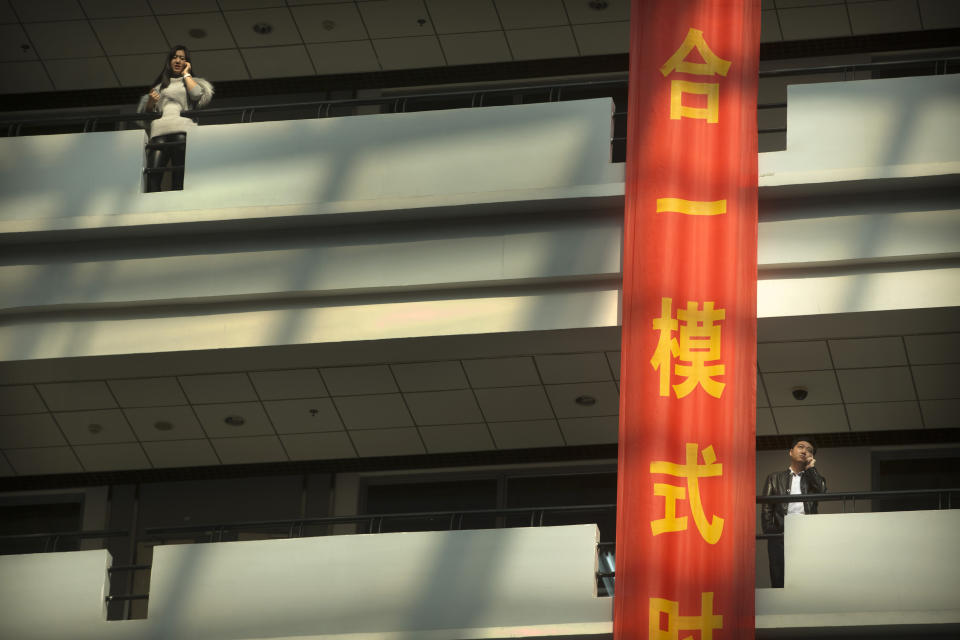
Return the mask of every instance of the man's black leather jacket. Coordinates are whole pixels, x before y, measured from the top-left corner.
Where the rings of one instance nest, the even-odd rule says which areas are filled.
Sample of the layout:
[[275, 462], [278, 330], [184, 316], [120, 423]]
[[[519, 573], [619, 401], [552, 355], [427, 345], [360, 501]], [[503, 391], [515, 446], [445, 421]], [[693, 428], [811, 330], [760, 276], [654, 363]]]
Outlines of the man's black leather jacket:
[[[788, 503], [761, 504], [761, 521], [763, 533], [782, 533], [784, 529], [784, 518], [787, 512]], [[788, 468], [782, 471], [770, 473], [765, 481], [763, 496], [784, 495], [790, 494], [791, 478], [791, 472]], [[801, 473], [800, 484], [802, 494], [813, 493], [827, 493], [826, 479], [813, 466]], [[815, 514], [818, 510], [818, 503], [814, 501], [804, 501], [805, 514]]]

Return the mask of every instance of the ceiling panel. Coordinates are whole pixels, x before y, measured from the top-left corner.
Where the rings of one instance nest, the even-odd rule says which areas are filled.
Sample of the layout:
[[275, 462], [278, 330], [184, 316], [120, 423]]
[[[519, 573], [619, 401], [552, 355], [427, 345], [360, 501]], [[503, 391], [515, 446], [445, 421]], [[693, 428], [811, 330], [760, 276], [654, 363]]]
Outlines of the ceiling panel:
[[0, 63], [0, 92], [5, 94], [39, 92], [53, 90], [53, 85], [41, 62], [31, 62]]
[[0, 23], [13, 23], [18, 21], [17, 17], [14, 13], [10, 5], [8, 0], [0, 0]]
[[[111, 56], [109, 61], [116, 74], [121, 86], [143, 86], [145, 94], [148, 86], [156, 77], [162, 67], [160, 63], [161, 59], [155, 54], [137, 54], [133, 55], [123, 55]], [[196, 61], [196, 56], [192, 54], [192, 58]]]
[[364, 41], [342, 42], [322, 44], [308, 44], [307, 48], [317, 73], [322, 74], [355, 73], [381, 70], [371, 42], [365, 39]]
[[168, 405], [181, 405], [186, 403], [186, 399], [176, 378], [172, 377], [162, 377], [158, 378], [149, 378], [114, 380], [106, 381], [121, 407], [152, 407]]
[[960, 399], [944, 399], [940, 400], [921, 400], [920, 405], [926, 428], [960, 428]]
[[393, 70], [439, 66], [443, 66], [446, 64], [437, 36], [411, 37], [383, 39], [374, 40], [373, 45], [383, 70]]
[[79, 0], [86, 17], [93, 19], [152, 15], [153, 11], [146, 0]]
[[829, 344], [835, 366], [839, 369], [877, 367], [906, 365], [907, 361], [903, 341], [900, 337], [883, 337], [879, 338], [871, 338], [840, 340], [830, 340]]
[[57, 90], [70, 90], [93, 89], [119, 85], [114, 73], [105, 57], [93, 58], [67, 59], [46, 61], [45, 65]]
[[0, 415], [6, 415], [24, 413], [39, 413], [45, 411], [46, 408], [39, 394], [34, 386], [30, 385], [11, 385], [9, 386], [0, 386]]
[[826, 370], [832, 368], [830, 354], [825, 341], [803, 341], [796, 342], [761, 343], [757, 345], [758, 367], [763, 372], [805, 371], [810, 370]]
[[779, 9], [780, 24], [784, 40], [801, 40], [848, 36], [851, 32], [845, 4], [831, 4], [831, 5], [784, 9]]
[[[222, 14], [217, 13], [199, 13], [164, 15], [157, 19], [168, 41], [173, 45], [181, 44], [186, 46], [191, 52], [204, 49], [223, 49], [237, 46]], [[202, 30], [205, 35], [191, 35], [197, 30]]]
[[211, 441], [220, 460], [224, 464], [249, 464], [286, 461], [288, 458], [277, 436], [264, 436], [229, 438], [221, 438]]
[[505, 29], [518, 29], [562, 25], [569, 24], [562, 0], [527, 0], [521, 3], [514, 0], [495, 0], [495, 4], [502, 23]]
[[464, 360], [463, 364], [471, 385], [475, 388], [519, 386], [540, 384], [540, 380], [532, 358], [528, 357], [512, 357], [506, 358]]
[[[268, 8], [240, 11], [228, 11], [224, 12], [228, 24], [236, 42], [241, 47], [261, 47], [298, 44], [302, 42], [293, 19], [288, 8]], [[269, 25], [269, 32], [260, 33], [254, 28], [258, 25]]]
[[[833, 370], [826, 371], [813, 371], [766, 373], [762, 374], [763, 381], [771, 406], [784, 406], [841, 403], [840, 390]], [[803, 400], [794, 399], [793, 390], [797, 388], [805, 388], [809, 395]]]
[[951, 333], [947, 334], [934, 334], [905, 336], [905, 343], [911, 364], [918, 365], [960, 362], [960, 333]]
[[482, 421], [483, 417], [471, 390], [453, 390], [449, 391], [416, 392], [404, 394], [404, 399], [417, 425], [434, 425], [468, 423], [474, 423]]
[[351, 2], [341, 4], [331, 4], [311, 5], [291, 8], [291, 11], [304, 42], [312, 43], [363, 40], [369, 38], [368, 34], [356, 5]]
[[510, 61], [512, 58], [503, 31], [491, 31], [489, 32], [439, 35], [439, 39], [448, 65], [482, 64]]
[[574, 24], [583, 24], [603, 22], [629, 21], [631, 4], [630, 0], [608, 0], [607, 2], [594, 4], [584, 0], [563, 0], [570, 22]]
[[960, 364], [943, 364], [939, 365], [912, 366], [913, 376], [920, 399], [943, 399], [960, 397]]
[[178, 379], [191, 403], [219, 403], [235, 401], [256, 400], [257, 396], [248, 376], [244, 373], [224, 373], [187, 376], [179, 376]]
[[21, 25], [17, 24], [7, 24], [0, 26], [0, 61], [16, 62], [34, 60], [38, 57], [35, 48], [31, 45], [26, 33]]
[[139, 441], [183, 440], [207, 437], [190, 406], [166, 406], [164, 407], [132, 408], [123, 410]]
[[780, 28], [779, 21], [779, 17], [776, 11], [762, 11], [761, 16], [761, 42], [777, 42], [783, 39]]
[[585, 56], [624, 53], [629, 52], [629, 22], [614, 22], [583, 25], [574, 25], [573, 30], [579, 49], [580, 54]]
[[75, 446], [74, 450], [86, 471], [110, 471], [151, 468], [151, 465], [139, 443], [123, 443]]
[[351, 438], [360, 457], [373, 457], [403, 455], [418, 455], [426, 452], [416, 428], [399, 428], [397, 429], [375, 429], [352, 432]]
[[923, 428], [923, 422], [920, 411], [919, 403], [915, 401], [903, 401], [901, 402], [880, 402], [864, 404], [847, 403], [847, 409], [851, 430], [856, 431], [866, 431]]
[[770, 406], [769, 400], [764, 386], [762, 378], [758, 372], [757, 376], [756, 389], [756, 403], [758, 407], [766, 407]]
[[774, 407], [773, 411], [779, 433], [784, 434], [800, 435], [808, 433], [827, 433], [848, 431], [849, 428], [843, 405], [837, 404], [835, 405], [801, 406], [793, 407]]
[[104, 56], [104, 52], [88, 22], [81, 20], [74, 21], [33, 23], [25, 25], [26, 31], [39, 55], [45, 59]]
[[776, 435], [778, 434], [772, 410], [769, 408], [758, 408], [756, 414], [756, 433], [758, 436], [763, 435]]
[[446, 453], [468, 451], [490, 450], [495, 448], [492, 438], [486, 424], [482, 423], [469, 424], [443, 425], [419, 427], [419, 430], [428, 453]]
[[82, 472], [83, 469], [72, 448], [65, 446], [60, 447], [53, 447], [18, 449], [7, 450], [3, 453], [18, 475], [39, 475]]
[[921, 14], [923, 26], [927, 29], [934, 29], [953, 28], [960, 27], [960, 4], [954, 0], [919, 0], [919, 6]]
[[108, 408], [115, 408], [117, 404], [103, 381], [93, 381], [89, 382], [77, 382], [42, 384], [36, 386], [49, 409], [54, 411]]
[[[228, 438], [269, 434], [275, 433], [264, 410], [259, 402], [238, 402], [217, 404], [199, 405], [194, 407], [196, 414], [206, 434], [211, 438]], [[235, 416], [243, 418], [243, 424], [237, 425], [229, 424], [225, 421], [228, 416]]]
[[263, 371], [250, 373], [250, 379], [260, 399], [265, 400], [274, 400], [323, 397], [329, 395], [317, 369], [297, 369], [295, 370]]
[[338, 432], [291, 434], [279, 436], [291, 460], [315, 460], [353, 458], [357, 455], [347, 433], [342, 431]]
[[131, 430], [123, 413], [120, 409], [101, 410], [72, 412], [61, 412], [54, 414], [56, 420], [69, 442], [74, 445], [112, 443], [137, 441], [132, 430]]
[[382, 394], [378, 395], [351, 396], [334, 398], [335, 403], [345, 425], [349, 429], [369, 429], [413, 426], [413, 422], [400, 394]]
[[100, 42], [108, 55], [151, 53], [158, 53], [157, 67], [162, 66], [165, 54], [167, 54], [172, 43], [168, 43], [154, 17], [132, 17], [126, 18], [92, 20], [91, 22]]
[[[546, 390], [554, 410], [556, 416], [561, 418], [612, 415], [618, 415], [619, 397], [615, 386], [612, 381], [604, 382], [580, 383], [556, 385], [547, 385]], [[580, 404], [576, 400], [582, 396], [585, 400], [591, 398], [595, 400], [595, 404]]]
[[885, 367], [883, 368], [857, 369], [839, 370], [837, 373], [844, 400], [849, 403], [912, 400], [916, 399], [909, 367]]
[[12, 476], [16, 473], [13, 468], [7, 461], [4, 455], [0, 451], [0, 477]]
[[22, 22], [30, 22], [60, 20], [76, 20], [83, 19], [84, 15], [80, 6], [76, 0], [47, 0], [43, 1], [33, 0], [9, 0]]
[[401, 391], [408, 392], [449, 390], [454, 389], [465, 389], [469, 387], [466, 376], [459, 361], [448, 361], [444, 362], [436, 362], [397, 364], [390, 366]]
[[398, 388], [389, 367], [384, 365], [368, 366], [330, 368], [320, 369], [331, 395], [337, 396], [396, 392]]
[[582, 353], [580, 354], [552, 354], [535, 356], [535, 361], [543, 383], [548, 384], [555, 384], [600, 381], [607, 381], [613, 378], [604, 353]]
[[192, 64], [198, 71], [197, 75], [207, 79], [213, 79], [217, 82], [235, 80], [244, 80], [250, 77], [241, 53], [235, 49], [228, 50], [206, 51], [191, 52]]
[[411, 36], [422, 36], [435, 34], [430, 20], [430, 16], [421, 0], [382, 0], [377, 2], [363, 2], [358, 4], [363, 20], [372, 39]]
[[179, 440], [148, 442], [141, 443], [143, 448], [154, 467], [159, 468], [204, 466], [220, 465], [220, 462], [210, 442], [204, 438], [197, 440]]
[[217, 0], [149, 0], [151, 6], [154, 12], [158, 15], [164, 14], [179, 13], [214, 11], [218, 10]]
[[49, 413], [40, 413], [9, 416], [0, 416], [0, 449], [55, 446], [67, 444], [57, 424]]
[[848, 10], [854, 35], [897, 32], [921, 29], [920, 14], [916, 0], [877, 0], [866, 2], [854, 2], [848, 3]]
[[562, 435], [556, 420], [549, 420], [520, 421], [510, 422], [496, 422], [488, 424], [498, 449], [518, 449], [563, 446], [564, 442]]
[[426, 4], [437, 33], [444, 34], [501, 30], [501, 24], [492, 0], [426, 0]]
[[343, 425], [330, 398], [310, 398], [304, 399], [267, 401], [263, 403], [277, 433], [304, 433], [343, 430]]
[[621, 356], [619, 351], [615, 352], [606, 352], [606, 354], [613, 378], [618, 381], [620, 378], [621, 360]]
[[617, 442], [619, 421], [617, 416], [596, 416], [594, 417], [560, 418], [559, 423], [566, 444], [570, 446], [578, 446], [600, 444], [613, 444]]
[[[240, 10], [270, 7], [280, 7], [284, 6], [284, 0], [218, 0], [221, 8], [226, 11], [233, 10]], [[323, 1], [325, 0], [306, 0], [307, 3], [314, 3]], [[326, 0], [334, 2], [342, 2], [345, 0]], [[292, 5], [298, 3], [291, 1], [286, 3]]]
[[507, 38], [515, 60], [523, 60], [572, 57], [578, 56], [577, 46], [574, 39], [572, 29], [568, 26], [507, 31]]
[[475, 393], [486, 420], [496, 422], [514, 420], [531, 420], [553, 418], [553, 413], [543, 388], [539, 386], [515, 387], [487, 389], [477, 389]]

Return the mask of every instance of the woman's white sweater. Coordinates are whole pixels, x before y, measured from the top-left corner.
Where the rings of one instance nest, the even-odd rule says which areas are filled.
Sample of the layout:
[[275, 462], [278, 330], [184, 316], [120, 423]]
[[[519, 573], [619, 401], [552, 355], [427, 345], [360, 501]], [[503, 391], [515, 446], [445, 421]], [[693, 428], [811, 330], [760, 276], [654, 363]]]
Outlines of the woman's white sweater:
[[[161, 117], [148, 124], [147, 130], [149, 138], [175, 133], [185, 133], [190, 129], [197, 126], [193, 121], [180, 115], [181, 111], [188, 109], [191, 101], [195, 103], [197, 107], [204, 107], [211, 101], [214, 91], [213, 85], [201, 78], [193, 77], [196, 84], [190, 91], [186, 89], [184, 79], [179, 77], [173, 77], [166, 89], [160, 90], [160, 85], [153, 87], [161, 94], [153, 110], [162, 113]], [[146, 112], [146, 106], [149, 100], [149, 93], [141, 98], [138, 108], [138, 112]]]

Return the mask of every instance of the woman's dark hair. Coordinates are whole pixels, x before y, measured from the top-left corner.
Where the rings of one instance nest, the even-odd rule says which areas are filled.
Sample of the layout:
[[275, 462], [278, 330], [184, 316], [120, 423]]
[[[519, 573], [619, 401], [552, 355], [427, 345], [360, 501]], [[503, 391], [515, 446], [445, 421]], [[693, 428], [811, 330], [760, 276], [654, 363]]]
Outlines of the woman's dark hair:
[[[183, 50], [185, 58], [187, 62], [191, 62], [189, 50], [183, 45], [177, 44], [172, 47], [165, 59], [163, 68], [155, 80], [152, 86], [160, 85], [160, 91], [169, 86], [172, 75], [170, 65], [170, 61], [175, 57], [177, 50]], [[191, 74], [193, 72], [191, 67]]]

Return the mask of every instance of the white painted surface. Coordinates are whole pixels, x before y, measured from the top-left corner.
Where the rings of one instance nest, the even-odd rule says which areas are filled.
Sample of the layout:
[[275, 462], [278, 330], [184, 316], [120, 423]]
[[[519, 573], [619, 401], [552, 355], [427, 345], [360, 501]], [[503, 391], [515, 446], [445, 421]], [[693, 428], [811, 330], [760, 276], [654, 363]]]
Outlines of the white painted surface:
[[947, 75], [795, 85], [788, 86], [787, 131], [787, 150], [760, 155], [760, 186], [860, 180], [960, 173], [960, 75]]
[[[102, 604], [106, 551], [0, 557], [0, 637], [27, 640], [70, 639], [233, 640], [240, 638], [436, 639], [563, 636], [609, 632], [613, 600], [595, 598], [597, 528], [593, 524], [561, 527], [365, 535], [206, 544], [157, 546], [154, 551], [147, 620], [106, 622]], [[69, 575], [66, 587], [54, 584]]]
[[960, 510], [787, 516], [785, 526], [785, 589], [757, 589], [757, 629], [825, 627], [864, 627], [889, 625], [960, 624], [960, 576], [956, 561], [960, 554]]

